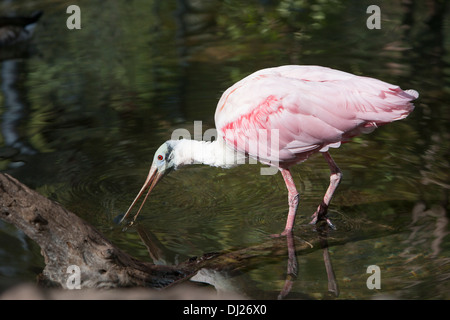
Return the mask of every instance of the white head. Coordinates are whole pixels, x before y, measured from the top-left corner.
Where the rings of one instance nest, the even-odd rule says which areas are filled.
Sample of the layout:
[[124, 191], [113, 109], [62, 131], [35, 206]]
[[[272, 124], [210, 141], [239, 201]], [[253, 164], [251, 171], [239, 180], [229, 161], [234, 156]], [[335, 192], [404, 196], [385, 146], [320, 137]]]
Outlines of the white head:
[[180, 164], [175, 157], [174, 149], [175, 149], [178, 142], [177, 140], [169, 140], [162, 144], [157, 150], [154, 155], [154, 156], [151, 168], [155, 168], [157, 173], [162, 176], [168, 173], [174, 169]]

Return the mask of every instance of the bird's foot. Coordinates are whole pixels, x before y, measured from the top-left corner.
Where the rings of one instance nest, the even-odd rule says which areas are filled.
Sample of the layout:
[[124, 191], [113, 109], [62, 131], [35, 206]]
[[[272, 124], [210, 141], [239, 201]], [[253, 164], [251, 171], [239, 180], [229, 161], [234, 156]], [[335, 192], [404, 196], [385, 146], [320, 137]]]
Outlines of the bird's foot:
[[321, 204], [316, 211], [311, 217], [312, 217], [312, 219], [310, 223], [311, 225], [315, 225], [320, 221], [325, 220], [330, 228], [334, 230], [336, 230], [336, 228], [329, 218], [327, 216], [327, 207], [325, 204]]

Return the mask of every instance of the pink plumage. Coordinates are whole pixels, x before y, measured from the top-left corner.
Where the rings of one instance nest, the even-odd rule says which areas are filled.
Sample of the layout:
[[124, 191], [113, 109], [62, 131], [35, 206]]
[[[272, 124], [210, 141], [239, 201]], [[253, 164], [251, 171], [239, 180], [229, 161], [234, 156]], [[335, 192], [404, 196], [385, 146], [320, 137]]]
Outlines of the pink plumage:
[[160, 179], [171, 170], [188, 164], [199, 163], [227, 168], [239, 164], [248, 156], [279, 169], [288, 188], [288, 197], [289, 211], [283, 236], [292, 233], [299, 197], [289, 167], [304, 160], [314, 153], [321, 151], [330, 168], [330, 184], [322, 201], [313, 215], [311, 223], [315, 224], [318, 220], [326, 220], [329, 226], [334, 227], [326, 213], [332, 197], [342, 177], [342, 173], [328, 152], [330, 147], [335, 148], [352, 137], [361, 133], [367, 133], [382, 125], [405, 118], [415, 108], [411, 102], [419, 96], [415, 90], [404, 91], [397, 86], [375, 79], [317, 66], [300, 66], [290, 65], [260, 70], [239, 81], [224, 92], [218, 104], [215, 116], [218, 139], [214, 141], [178, 140], [168, 140], [157, 150], [147, 178], [143, 186], [125, 214], [122, 221], [129, 215], [130, 211], [147, 189], [147, 194], [134, 218], [138, 215], [148, 195]]
[[[404, 118], [415, 108], [410, 101], [418, 97], [418, 93], [413, 90], [404, 91], [397, 86], [372, 78], [358, 76], [324, 67], [291, 65], [260, 70], [239, 81], [224, 92], [218, 104], [215, 117], [218, 133], [227, 143], [238, 151], [265, 162], [279, 161], [279, 167], [287, 168], [293, 164], [306, 160], [310, 154], [320, 151], [325, 152], [330, 147], [338, 147], [340, 143], [360, 133], [366, 133], [381, 125]], [[258, 138], [258, 132], [265, 129], [269, 133], [275, 129], [279, 132], [278, 150], [268, 150], [272, 146], [268, 140]], [[251, 146], [257, 142], [258, 147]]]

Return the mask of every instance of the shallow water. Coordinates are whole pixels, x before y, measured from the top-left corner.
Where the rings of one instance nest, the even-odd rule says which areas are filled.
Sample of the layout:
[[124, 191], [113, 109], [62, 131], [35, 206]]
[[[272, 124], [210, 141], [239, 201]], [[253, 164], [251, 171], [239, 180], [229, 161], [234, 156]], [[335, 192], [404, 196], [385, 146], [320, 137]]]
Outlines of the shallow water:
[[[138, 227], [124, 231], [113, 223], [113, 218], [126, 211], [145, 179], [155, 151], [177, 128], [186, 128], [193, 134], [194, 121], [202, 121], [203, 130], [214, 127], [214, 110], [222, 92], [240, 78], [261, 68], [285, 64], [316, 64], [373, 77], [419, 91], [421, 95], [412, 114], [406, 119], [378, 129], [332, 151], [333, 158], [345, 174], [328, 213], [338, 229], [328, 233], [328, 248], [315, 247], [310, 250], [297, 250], [298, 271], [287, 298], [340, 299], [402, 298], [421, 299], [448, 299], [450, 270], [448, 237], [449, 143], [449, 8], [438, 8], [435, 13], [419, 0], [412, 8], [378, 2], [382, 13], [381, 30], [368, 30], [366, 9], [372, 2], [320, 1], [304, 8], [299, 1], [245, 2], [238, 1], [198, 3], [191, 0], [191, 10], [169, 2], [136, 1], [78, 2], [82, 12], [82, 30], [67, 30], [66, 25], [68, 2], [46, 0], [20, 4], [0, 3], [0, 14], [27, 14], [40, 8], [45, 11], [30, 46], [16, 59], [2, 55], [2, 83], [13, 83], [11, 91], [1, 93], [2, 131], [0, 169], [86, 219], [125, 251], [140, 259], [152, 261], [138, 231], [150, 234], [161, 250], [154, 263], [174, 264], [210, 252], [238, 250], [268, 242], [269, 235], [283, 230], [287, 211], [287, 194], [281, 175], [265, 176], [259, 174], [260, 165], [246, 165], [228, 170], [201, 166], [179, 169], [163, 179], [153, 191], [140, 216]], [[39, 247], [12, 226], [0, 221], [0, 290], [24, 281], [33, 281], [44, 265]], [[227, 279], [230, 288], [253, 298], [276, 298], [285, 284], [289, 254], [286, 248], [257, 258]], [[301, 200], [297, 221], [295, 245], [314, 239], [319, 235], [308, 223], [328, 184], [329, 172], [326, 162], [318, 155], [292, 169]], [[369, 265], [378, 265], [381, 271], [381, 289], [368, 289], [366, 282], [370, 275], [366, 271]], [[338, 292], [329, 289], [325, 258], [330, 259]], [[12, 106], [6, 102], [11, 94], [19, 95], [20, 104]]]

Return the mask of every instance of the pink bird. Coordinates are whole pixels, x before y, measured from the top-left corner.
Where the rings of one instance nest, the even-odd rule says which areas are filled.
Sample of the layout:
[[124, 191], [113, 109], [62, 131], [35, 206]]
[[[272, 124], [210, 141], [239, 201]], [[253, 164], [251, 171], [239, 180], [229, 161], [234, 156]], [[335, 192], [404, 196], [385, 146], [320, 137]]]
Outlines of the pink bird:
[[306, 66], [289, 65], [259, 70], [239, 81], [225, 91], [218, 103], [215, 115], [217, 137], [215, 141], [201, 141], [184, 139], [167, 141], [158, 148], [145, 183], [121, 220], [121, 222], [129, 215], [131, 210], [148, 187], [148, 191], [133, 220], [133, 224], [150, 192], [165, 174], [182, 166], [197, 163], [227, 168], [244, 163], [249, 159], [255, 159], [280, 171], [287, 187], [289, 210], [285, 227], [282, 236], [292, 232], [300, 195], [296, 188], [290, 171], [290, 167], [305, 160], [314, 153], [322, 153], [331, 170], [330, 183], [322, 201], [312, 216], [312, 225], [323, 219], [334, 228], [327, 215], [327, 209], [334, 193], [341, 180], [342, 173], [330, 155], [329, 148], [338, 148], [340, 144], [361, 133], [367, 133], [382, 125], [407, 117], [413, 111], [414, 105], [410, 102], [420, 95], [414, 90], [404, 91], [397, 86], [375, 79], [356, 75], [320, 66]]

